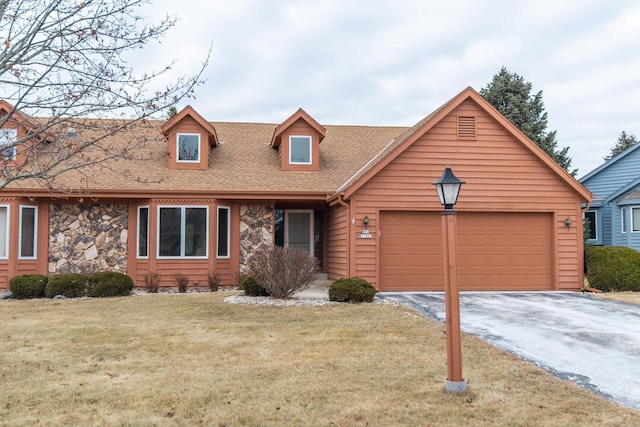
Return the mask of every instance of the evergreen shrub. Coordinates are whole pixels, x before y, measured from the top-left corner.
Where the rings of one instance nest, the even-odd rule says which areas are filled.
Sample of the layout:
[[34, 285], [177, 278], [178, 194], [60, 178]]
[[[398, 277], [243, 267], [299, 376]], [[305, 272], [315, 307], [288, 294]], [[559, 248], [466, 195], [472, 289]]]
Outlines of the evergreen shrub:
[[119, 272], [107, 271], [94, 273], [89, 279], [87, 286], [87, 295], [91, 297], [102, 297], [125, 296], [129, 295], [134, 286], [132, 278], [125, 274]]
[[258, 284], [252, 276], [248, 276], [241, 282], [241, 287], [244, 292], [246, 296], [260, 297], [261, 296], [270, 296], [266, 289]]
[[614, 246], [585, 246], [585, 256], [586, 274], [591, 287], [605, 291], [640, 291], [640, 252], [628, 247]]
[[61, 295], [70, 298], [85, 297], [85, 292], [87, 279], [84, 275], [77, 273], [68, 273], [66, 274], [59, 274], [51, 276], [48, 280], [45, 290], [45, 296], [48, 298], [52, 298], [58, 295]]
[[359, 303], [364, 302], [373, 302], [373, 299], [377, 291], [374, 286], [364, 279], [357, 277], [350, 277], [348, 278], [342, 278], [333, 282], [328, 291], [330, 301]]
[[17, 276], [10, 280], [9, 286], [14, 298], [19, 299], [44, 298], [45, 294], [45, 290], [48, 279], [48, 277], [40, 274], [27, 274], [23, 275]]

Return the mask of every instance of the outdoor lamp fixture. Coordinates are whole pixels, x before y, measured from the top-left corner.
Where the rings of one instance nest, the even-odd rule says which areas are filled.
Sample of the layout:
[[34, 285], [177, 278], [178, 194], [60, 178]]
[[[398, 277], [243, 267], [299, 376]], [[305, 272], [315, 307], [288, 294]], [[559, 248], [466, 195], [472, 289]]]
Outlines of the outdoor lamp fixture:
[[570, 228], [572, 221], [570, 217], [567, 217], [564, 222], [566, 227], [568, 228], [566, 229], [570, 229]]
[[445, 211], [453, 210], [453, 206], [456, 204], [461, 185], [465, 182], [458, 179], [453, 173], [450, 167], [447, 165], [440, 179], [434, 183], [437, 189], [440, 202], [445, 207]]
[[363, 224], [365, 229], [368, 229], [369, 222], [369, 218], [366, 214], [363, 219]]
[[456, 203], [461, 186], [464, 182], [456, 178], [448, 164], [442, 176], [435, 183], [441, 203], [444, 207], [442, 222], [444, 250], [444, 270], [446, 325], [447, 353], [447, 367], [448, 373], [445, 383], [445, 392], [464, 393], [467, 389], [467, 380], [462, 377], [460, 314], [459, 291], [457, 280], [456, 218], [457, 214], [453, 209]]

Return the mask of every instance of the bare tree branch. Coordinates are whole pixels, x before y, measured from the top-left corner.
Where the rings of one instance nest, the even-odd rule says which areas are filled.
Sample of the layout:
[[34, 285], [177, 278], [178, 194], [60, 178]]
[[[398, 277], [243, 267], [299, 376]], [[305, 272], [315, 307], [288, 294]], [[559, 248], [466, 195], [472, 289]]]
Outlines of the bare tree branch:
[[[194, 75], [181, 77], [160, 89], [155, 88], [160, 77], [172, 69], [175, 59], [159, 70], [133, 71], [124, 57], [153, 41], [159, 41], [175, 23], [175, 18], [167, 17], [157, 24], [146, 23], [136, 10], [149, 0], [0, 0], [0, 98], [8, 103], [7, 111], [0, 111], [0, 128], [19, 128], [27, 130], [17, 135], [4, 131], [0, 136], [0, 162], [0, 190], [13, 182], [33, 179], [41, 186], [54, 189], [55, 177], [68, 171], [99, 164], [109, 168], [108, 160], [116, 158], [133, 158], [141, 161], [139, 149], [149, 143], [160, 143], [158, 133], [153, 131], [148, 121], [184, 99], [192, 96], [196, 86], [202, 83], [201, 76], [208, 63], [211, 48], [204, 54], [203, 63]], [[134, 127], [137, 133], [126, 142], [113, 136], [124, 135]]]

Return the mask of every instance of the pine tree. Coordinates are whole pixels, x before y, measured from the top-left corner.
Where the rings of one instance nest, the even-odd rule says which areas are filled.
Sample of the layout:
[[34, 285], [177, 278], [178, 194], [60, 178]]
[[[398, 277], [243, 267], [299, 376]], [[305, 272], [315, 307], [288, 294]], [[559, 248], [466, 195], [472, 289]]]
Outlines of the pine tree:
[[637, 137], [633, 134], [628, 134], [623, 130], [619, 136], [617, 142], [611, 150], [610, 155], [603, 157], [606, 162], [616, 155], [624, 151], [632, 146], [638, 142]]
[[558, 143], [556, 139], [556, 131], [547, 132], [547, 115], [542, 98], [542, 91], [538, 91], [535, 95], [531, 95], [532, 89], [532, 84], [525, 81], [523, 77], [502, 67], [499, 73], [495, 74], [492, 80], [485, 88], [481, 89], [480, 94], [508, 119], [558, 163], [562, 167], [574, 176], [577, 174], [577, 169], [570, 171], [572, 161], [568, 154], [569, 147], [558, 148]]

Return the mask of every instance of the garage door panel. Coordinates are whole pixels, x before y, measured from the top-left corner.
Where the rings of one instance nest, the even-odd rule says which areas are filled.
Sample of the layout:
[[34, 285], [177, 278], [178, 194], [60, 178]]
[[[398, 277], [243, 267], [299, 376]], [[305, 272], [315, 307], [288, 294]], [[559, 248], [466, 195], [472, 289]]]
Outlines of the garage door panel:
[[[458, 280], [461, 290], [544, 290], [552, 288], [552, 215], [548, 213], [473, 213], [463, 212], [458, 214]], [[441, 216], [440, 212], [381, 212], [381, 290], [442, 290], [444, 286]]]

